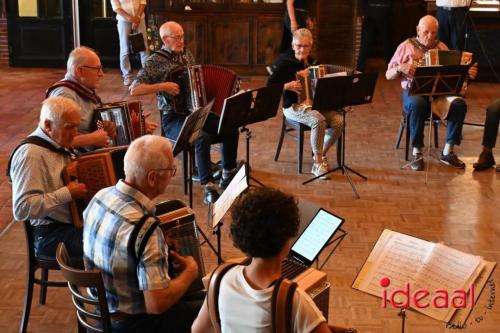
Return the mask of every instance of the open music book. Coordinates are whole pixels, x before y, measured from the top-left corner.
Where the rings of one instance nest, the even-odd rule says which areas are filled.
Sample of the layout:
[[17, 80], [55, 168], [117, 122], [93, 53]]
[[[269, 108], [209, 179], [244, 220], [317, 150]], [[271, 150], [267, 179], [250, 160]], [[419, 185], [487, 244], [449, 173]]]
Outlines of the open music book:
[[[393, 296], [394, 303], [408, 303], [404, 305], [440, 321], [449, 322], [456, 313], [464, 322], [472, 310], [474, 304], [495, 267], [496, 263], [488, 262], [480, 257], [465, 253], [439, 243], [434, 243], [386, 229], [382, 233], [354, 282], [352, 287], [383, 299], [382, 306], [392, 307], [390, 300], [393, 291], [398, 290]], [[455, 296], [459, 295], [462, 290], [465, 307], [457, 311], [457, 307], [453, 306], [454, 299], [459, 304]], [[429, 292], [427, 296], [414, 294], [419, 289], [425, 290]], [[384, 288], [383, 278], [388, 278], [390, 282], [386, 279]], [[415, 303], [415, 296], [420, 296]], [[474, 285], [472, 293], [470, 285]], [[470, 301], [471, 297], [475, 302]]]

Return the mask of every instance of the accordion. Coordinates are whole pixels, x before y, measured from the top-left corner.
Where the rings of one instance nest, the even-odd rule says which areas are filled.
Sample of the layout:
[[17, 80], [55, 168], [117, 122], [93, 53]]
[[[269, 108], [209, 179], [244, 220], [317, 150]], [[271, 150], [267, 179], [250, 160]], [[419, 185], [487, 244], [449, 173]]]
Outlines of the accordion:
[[[162, 230], [169, 248], [174, 250], [182, 256], [192, 256], [198, 265], [198, 276], [193, 282], [186, 293], [193, 293], [204, 289], [202, 278], [205, 274], [204, 263], [201, 250], [198, 232], [198, 228], [196, 222], [194, 212], [181, 201], [177, 200], [162, 202], [156, 205], [156, 214], [160, 222], [160, 227]], [[171, 263], [169, 263], [169, 275], [172, 279], [177, 275]]]
[[114, 123], [116, 127], [116, 137], [112, 139], [112, 146], [121, 146], [130, 144], [135, 139], [145, 134], [145, 119], [142, 110], [142, 105], [140, 101], [123, 101], [106, 104], [94, 110], [92, 125], [94, 130], [97, 129], [103, 129], [103, 121], [110, 121]]
[[208, 101], [214, 99], [214, 105], [212, 110], [216, 115], [221, 116], [224, 100], [238, 91], [240, 86], [240, 81], [236, 73], [224, 67], [213, 65], [194, 65], [196, 66], [180, 67], [172, 71], [169, 76], [169, 81], [173, 82], [179, 85], [180, 89], [180, 94], [172, 97], [172, 107], [174, 112], [178, 114], [185, 115], [189, 114], [201, 107], [206, 106]]
[[453, 50], [447, 50], [431, 49], [424, 54], [424, 61], [423, 65], [428, 66], [456, 65], [467, 65], [471, 64], [472, 60], [472, 53]]
[[88, 191], [85, 197], [74, 200], [70, 203], [70, 209], [75, 227], [82, 228], [83, 224], [83, 220], [82, 216], [83, 212], [91, 200], [98, 191], [104, 188], [115, 185], [119, 179], [124, 178], [123, 160], [128, 146], [112, 147], [98, 150], [81, 155], [75, 160], [69, 163], [63, 172], [63, 180], [66, 185], [71, 181], [76, 180], [86, 185]]

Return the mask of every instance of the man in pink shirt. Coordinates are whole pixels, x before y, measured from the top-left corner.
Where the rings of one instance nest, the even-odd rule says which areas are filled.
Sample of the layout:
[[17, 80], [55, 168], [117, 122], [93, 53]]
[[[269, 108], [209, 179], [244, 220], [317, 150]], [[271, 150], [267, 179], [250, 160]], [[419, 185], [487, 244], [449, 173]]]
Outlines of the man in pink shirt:
[[[422, 157], [424, 142], [424, 125], [430, 114], [431, 106], [428, 97], [420, 96], [409, 96], [409, 90], [414, 73], [418, 64], [422, 64], [425, 52], [431, 49], [449, 50], [447, 46], [436, 38], [438, 30], [438, 21], [432, 16], [428, 15], [421, 18], [416, 29], [417, 36], [406, 40], [399, 45], [388, 66], [385, 77], [389, 80], [400, 78], [403, 91], [403, 100], [404, 112], [409, 115], [410, 134], [413, 148], [413, 159], [411, 165], [412, 170], [419, 171], [424, 170], [424, 161]], [[454, 146], [460, 144], [463, 124], [467, 108], [465, 101], [461, 98], [455, 98], [451, 103], [447, 118], [447, 130], [446, 143], [440, 157], [440, 161], [450, 166], [460, 169], [465, 168], [465, 164], [460, 160], [454, 152]], [[475, 65], [469, 68], [469, 77], [474, 78], [477, 74], [477, 66]]]

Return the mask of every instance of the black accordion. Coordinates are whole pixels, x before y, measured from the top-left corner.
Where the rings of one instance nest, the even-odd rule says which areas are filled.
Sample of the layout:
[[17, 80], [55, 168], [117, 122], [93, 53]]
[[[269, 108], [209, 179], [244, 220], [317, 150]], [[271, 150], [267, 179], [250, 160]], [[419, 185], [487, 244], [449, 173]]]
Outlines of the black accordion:
[[140, 101], [123, 101], [113, 103], [105, 104], [94, 110], [94, 113], [92, 123], [92, 129], [103, 129], [103, 121], [110, 121], [114, 123], [116, 127], [116, 137], [112, 138], [112, 146], [121, 146], [130, 144], [135, 139], [145, 134], [145, 120], [142, 109], [142, 105]]

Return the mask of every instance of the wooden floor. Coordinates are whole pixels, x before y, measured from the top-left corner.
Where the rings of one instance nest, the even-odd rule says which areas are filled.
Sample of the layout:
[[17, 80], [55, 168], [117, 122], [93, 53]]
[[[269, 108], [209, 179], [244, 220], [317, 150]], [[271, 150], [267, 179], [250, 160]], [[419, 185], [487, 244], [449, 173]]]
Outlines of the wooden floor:
[[[466, 171], [457, 171], [430, 159], [429, 181], [425, 184], [425, 173], [399, 169], [403, 162], [403, 150], [394, 150], [394, 142], [401, 115], [400, 87], [396, 81], [388, 82], [380, 75], [372, 104], [355, 108], [347, 117], [347, 138], [346, 161], [349, 166], [367, 176], [369, 180], [363, 181], [354, 175], [353, 179], [361, 198], [356, 200], [349, 184], [344, 176], [337, 174], [330, 180], [301, 185], [310, 175], [296, 173], [295, 141], [286, 140], [279, 162], [273, 161], [281, 124], [281, 115], [265, 122], [252, 126], [251, 155], [252, 175], [265, 184], [279, 188], [316, 203], [346, 219], [345, 228], [349, 234], [325, 268], [332, 286], [330, 292], [330, 322], [338, 325], [353, 326], [363, 333], [400, 332], [400, 320], [395, 309], [381, 308], [379, 299], [350, 288], [352, 282], [383, 229], [387, 228], [432, 241], [445, 243], [455, 248], [482, 256], [491, 261], [500, 261], [500, 175], [491, 170], [480, 173], [472, 173], [472, 165], [481, 149], [482, 128], [468, 126], [464, 127], [464, 141], [457, 151], [467, 165]], [[35, 128], [45, 89], [64, 74], [62, 70], [36, 69], [0, 69], [0, 125], [0, 170], [4, 170], [9, 153], [18, 142]], [[0, 236], [0, 332], [17, 332], [23, 304], [25, 265], [25, 248], [21, 225], [11, 221], [11, 188], [6, 179], [0, 176], [0, 225], [3, 230]], [[53, 288], [48, 291], [47, 304], [41, 307], [34, 299], [29, 326], [29, 332], [64, 332], [75, 331], [75, 318], [68, 291]], [[466, 121], [483, 122], [485, 108], [490, 102], [499, 97], [500, 85], [477, 83], [470, 86], [468, 98], [469, 110]], [[486, 310], [483, 303], [469, 320], [467, 332], [500, 332], [500, 304], [496, 304], [492, 310]], [[116, 70], [107, 72], [99, 93], [106, 102], [127, 98], [127, 93]], [[447, 332], [444, 324], [410, 310], [407, 319], [407, 332]], [[214, 239], [204, 224], [207, 209], [201, 204], [201, 187], [195, 186], [195, 208], [202, 228]], [[228, 222], [223, 227], [223, 257], [227, 258], [236, 254], [228, 235]], [[182, 194], [181, 179], [178, 175], [169, 189], [169, 197], [187, 199]], [[154, 97], [148, 96], [142, 99], [147, 110], [153, 110], [153, 118], [158, 119]], [[215, 263], [214, 255], [204, 248], [207, 269], [213, 268]], [[245, 87], [256, 87], [263, 83], [264, 78], [245, 79]], [[244, 158], [244, 139], [241, 135], [239, 157]], [[312, 162], [306, 157], [304, 169], [308, 173]], [[440, 143], [443, 144], [444, 128], [440, 129]], [[500, 285], [498, 270], [492, 277]], [[304, 156], [310, 156], [310, 149], [307, 143]], [[500, 163], [500, 150], [496, 151]], [[488, 289], [482, 299], [490, 294]], [[334, 160], [332, 151], [330, 161]]]

